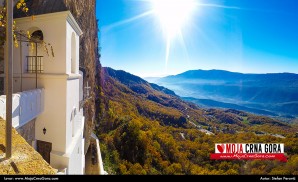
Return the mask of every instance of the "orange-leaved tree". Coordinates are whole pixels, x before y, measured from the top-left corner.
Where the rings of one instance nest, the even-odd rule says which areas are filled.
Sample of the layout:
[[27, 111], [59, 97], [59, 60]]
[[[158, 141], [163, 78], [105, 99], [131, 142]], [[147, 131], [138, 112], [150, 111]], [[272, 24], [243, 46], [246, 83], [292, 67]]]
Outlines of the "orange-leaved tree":
[[[7, 10], [5, 6], [5, 4], [4, 2], [1, 6], [0, 4], [0, 45], [3, 45], [5, 41], [6, 29], [7, 22], [6, 21], [6, 12]], [[27, 13], [29, 9], [28, 8], [26, 4], [25, 0], [19, 0], [16, 5], [16, 8], [21, 11], [25, 13]], [[14, 32], [14, 42], [17, 47], [18, 43], [18, 42], [16, 38], [17, 35]], [[16, 24], [14, 20], [13, 27], [13, 31], [17, 30], [16, 29]]]

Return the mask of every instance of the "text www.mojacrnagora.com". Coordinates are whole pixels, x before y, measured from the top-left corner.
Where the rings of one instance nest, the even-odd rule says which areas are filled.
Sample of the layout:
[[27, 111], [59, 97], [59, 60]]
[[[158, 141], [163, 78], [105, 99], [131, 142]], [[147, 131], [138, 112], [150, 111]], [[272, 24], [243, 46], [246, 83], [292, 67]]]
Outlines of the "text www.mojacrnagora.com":
[[34, 181], [38, 180], [45, 181], [53, 181], [60, 180], [56, 177], [4, 177], [4, 180], [7, 181], [13, 181], [11, 180], [20, 181]]

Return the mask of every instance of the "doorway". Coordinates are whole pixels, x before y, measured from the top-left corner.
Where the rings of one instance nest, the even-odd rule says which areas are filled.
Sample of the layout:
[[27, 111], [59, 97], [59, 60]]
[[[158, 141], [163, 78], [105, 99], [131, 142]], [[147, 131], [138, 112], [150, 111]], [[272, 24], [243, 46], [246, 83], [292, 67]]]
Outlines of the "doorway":
[[41, 141], [37, 140], [37, 152], [41, 153], [40, 154], [46, 162], [50, 164], [50, 154], [52, 150], [52, 143]]

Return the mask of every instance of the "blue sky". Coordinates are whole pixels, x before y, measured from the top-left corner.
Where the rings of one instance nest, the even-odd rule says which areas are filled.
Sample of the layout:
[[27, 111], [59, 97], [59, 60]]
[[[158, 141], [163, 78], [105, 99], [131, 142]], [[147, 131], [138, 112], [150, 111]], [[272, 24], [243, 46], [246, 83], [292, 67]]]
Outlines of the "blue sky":
[[201, 69], [219, 69], [247, 73], [266, 73], [287, 72], [298, 73], [298, 0], [194, 0], [201, 5], [194, 10], [189, 18], [190, 20], [181, 27], [181, 35], [172, 39], [169, 51], [169, 57], [166, 65], [167, 39], [158, 17], [152, 14], [140, 17], [139, 15], [152, 9], [152, 3], [148, 0], [97, 0], [97, 18], [99, 22], [100, 33], [101, 61], [102, 65], [127, 71], [131, 73], [142, 77], [171, 75], [180, 73], [188, 70]]

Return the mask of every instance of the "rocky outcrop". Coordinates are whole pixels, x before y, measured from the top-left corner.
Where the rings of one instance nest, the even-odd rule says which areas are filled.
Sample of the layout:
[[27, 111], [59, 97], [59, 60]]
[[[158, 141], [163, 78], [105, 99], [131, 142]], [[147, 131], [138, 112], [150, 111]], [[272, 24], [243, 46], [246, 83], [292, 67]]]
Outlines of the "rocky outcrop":
[[86, 118], [85, 129], [84, 133], [86, 142], [85, 153], [87, 152], [88, 147], [90, 143], [90, 138], [94, 125], [97, 115], [99, 107], [95, 106], [100, 102], [98, 94], [102, 91], [99, 85], [100, 81], [100, 77], [96, 76], [100, 73], [101, 66], [99, 61], [98, 44], [98, 32], [96, 16], [96, 0], [28, 0], [27, 4], [29, 11], [26, 16], [19, 11], [15, 11], [14, 17], [17, 18], [18, 17], [43, 14], [63, 11], [70, 10], [77, 21], [83, 32], [83, 34], [80, 38], [80, 69], [84, 70], [84, 88], [88, 82], [91, 87], [90, 97], [84, 106], [84, 114]]
[[5, 148], [6, 150], [5, 141], [5, 121], [0, 117], [0, 175], [4, 175], [8, 174], [15, 175], [15, 174], [22, 175], [26, 174], [27, 175], [45, 175], [56, 174], [57, 170], [53, 169], [42, 157], [38, 152], [34, 150], [16, 130], [12, 128], [12, 151], [13, 151], [11, 159], [5, 159]]

